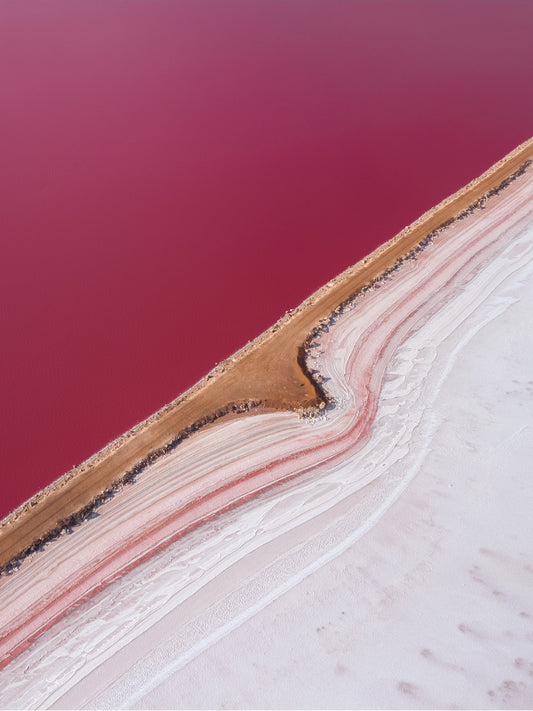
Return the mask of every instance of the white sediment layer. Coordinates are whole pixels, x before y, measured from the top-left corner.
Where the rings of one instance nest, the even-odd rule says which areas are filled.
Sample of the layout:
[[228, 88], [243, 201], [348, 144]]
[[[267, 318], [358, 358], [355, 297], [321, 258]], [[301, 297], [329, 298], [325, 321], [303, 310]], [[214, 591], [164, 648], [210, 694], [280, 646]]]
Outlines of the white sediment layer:
[[[79, 557], [94, 555], [103, 539], [124, 535], [120, 521], [142, 527], [152, 505], [164, 515], [177, 496], [194, 498], [199, 476], [203, 486], [270, 465], [291, 478], [210, 519], [77, 606], [0, 672], [0, 704], [5, 708], [177, 708], [530, 707], [533, 703], [533, 521], [533, 436], [533, 226], [531, 200], [515, 200], [511, 191], [483, 213], [452, 226], [443, 239], [374, 294], [363, 295], [322, 337], [316, 363], [337, 406], [312, 423], [287, 413], [252, 416], [219, 424], [189, 439], [102, 508], [101, 515], [48, 547], [9, 581], [14, 611], [31, 597], [31, 583], [45, 587], [54, 571], [79, 565]], [[356, 429], [374, 397], [376, 408], [366, 428]]]

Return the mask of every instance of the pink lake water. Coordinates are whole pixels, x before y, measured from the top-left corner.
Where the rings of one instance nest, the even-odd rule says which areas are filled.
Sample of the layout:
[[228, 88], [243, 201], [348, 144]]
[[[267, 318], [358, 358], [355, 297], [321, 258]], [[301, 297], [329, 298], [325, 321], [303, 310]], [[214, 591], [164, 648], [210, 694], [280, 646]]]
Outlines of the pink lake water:
[[503, 2], [280, 2], [273, 0], [180, 3], [149, 0], [127, 3], [101, 1], [32, 3], [21, 0], [0, 4], [0, 233], [2, 238], [0, 332], [2, 486], [0, 516], [189, 387], [216, 364], [265, 329], [331, 277], [352, 264], [533, 134], [533, 94], [531, 90], [533, 3]]

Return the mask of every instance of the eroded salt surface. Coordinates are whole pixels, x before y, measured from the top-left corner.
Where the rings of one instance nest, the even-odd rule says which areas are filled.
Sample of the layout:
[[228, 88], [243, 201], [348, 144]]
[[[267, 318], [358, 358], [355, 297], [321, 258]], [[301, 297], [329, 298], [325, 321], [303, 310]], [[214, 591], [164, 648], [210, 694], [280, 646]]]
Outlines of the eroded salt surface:
[[[391, 413], [392, 377], [402, 372], [405, 394], [404, 409], [420, 408], [420, 414], [395, 463], [387, 462], [388, 474], [354, 496], [347, 507], [316, 520], [315, 539], [287, 557], [181, 630], [178, 626], [114, 684], [88, 703], [103, 708], [123, 706], [142, 708], [187, 707], [301, 708], [530, 707], [533, 703], [533, 544], [531, 512], [533, 505], [533, 372], [531, 367], [533, 348], [533, 271], [530, 265], [504, 277], [476, 309], [476, 319], [466, 320], [446, 338], [427, 373], [428, 360], [419, 357], [424, 348], [421, 332], [401, 349], [391, 364], [389, 386], [383, 396], [382, 421]], [[376, 506], [367, 510], [368, 498]]]

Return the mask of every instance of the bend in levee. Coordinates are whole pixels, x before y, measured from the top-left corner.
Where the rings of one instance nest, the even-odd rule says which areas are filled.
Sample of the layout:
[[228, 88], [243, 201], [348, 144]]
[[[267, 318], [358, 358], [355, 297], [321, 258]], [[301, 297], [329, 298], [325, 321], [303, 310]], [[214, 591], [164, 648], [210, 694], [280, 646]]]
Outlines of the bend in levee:
[[221, 418], [278, 410], [296, 410], [309, 415], [329, 405], [318, 374], [308, 367], [306, 357], [316, 338], [358, 293], [372, 288], [385, 279], [405, 260], [415, 258], [417, 253], [431, 244], [433, 237], [457, 220], [485, 207], [486, 201], [524, 174], [533, 162], [533, 139], [530, 139], [465, 187], [425, 214], [387, 243], [328, 283], [259, 337], [219, 365], [191, 389], [50, 485], [4, 519], [0, 525], [0, 573], [13, 573], [25, 556], [36, 551], [67, 528], [80, 524], [124, 485], [133, 482], [144, 467], [170, 451], [195, 432]]

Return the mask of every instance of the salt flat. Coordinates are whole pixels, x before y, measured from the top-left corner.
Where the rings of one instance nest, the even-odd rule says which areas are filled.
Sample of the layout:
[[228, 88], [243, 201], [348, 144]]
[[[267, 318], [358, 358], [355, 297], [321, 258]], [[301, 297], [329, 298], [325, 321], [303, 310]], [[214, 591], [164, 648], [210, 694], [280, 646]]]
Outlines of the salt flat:
[[[431, 422], [420, 426], [409, 442], [410, 453], [390, 468], [389, 476], [402, 478], [412, 465], [407, 488], [361, 537], [347, 536], [349, 512], [318, 535], [331, 549], [283, 584], [272, 601], [267, 595], [232, 624], [231, 598], [209, 612], [212, 640], [187, 647], [179, 632], [144, 658], [116, 684], [92, 701], [99, 707], [130, 706], [137, 708], [199, 707], [290, 708], [462, 708], [530, 708], [533, 703], [533, 543], [531, 513], [533, 502], [532, 440], [533, 406], [532, 270], [530, 266], [503, 283], [482, 306], [476, 328], [466, 324], [447, 342], [447, 353], [439, 353], [445, 373], [431, 404]], [[224, 629], [216, 628], [225, 607], [229, 618]], [[363, 488], [360, 497], [373, 495]]]

